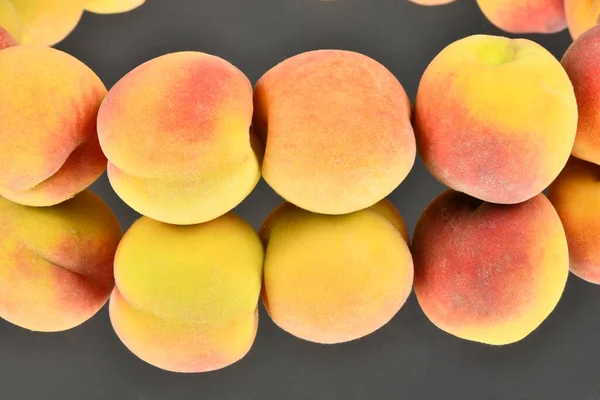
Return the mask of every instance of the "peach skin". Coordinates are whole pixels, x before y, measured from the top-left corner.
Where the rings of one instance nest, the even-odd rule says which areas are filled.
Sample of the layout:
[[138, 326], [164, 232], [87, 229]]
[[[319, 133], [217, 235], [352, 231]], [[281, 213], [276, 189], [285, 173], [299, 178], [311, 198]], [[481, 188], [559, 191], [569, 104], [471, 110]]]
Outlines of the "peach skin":
[[147, 62], [130, 72], [111, 89], [103, 103], [98, 116], [98, 130], [101, 146], [108, 159], [108, 175], [112, 186], [119, 196], [134, 209], [142, 214], [164, 222], [181, 225], [205, 222], [224, 214], [236, 206], [253, 190], [260, 177], [260, 162], [261, 152], [250, 130], [253, 106], [251, 84], [244, 74], [223, 59], [203, 53], [182, 52], [163, 56]]
[[465, 194], [449, 190], [438, 197], [428, 206], [417, 223], [412, 246], [415, 268], [415, 291], [419, 304], [430, 321], [441, 329], [460, 338], [492, 345], [504, 345], [516, 342], [526, 337], [546, 319], [556, 306], [564, 290], [569, 272], [567, 240], [560, 219], [548, 199], [541, 194], [523, 203], [515, 205], [499, 205], [483, 202]]
[[145, 3], [145, 0], [87, 0], [85, 6], [85, 10], [93, 13], [102, 14], [109, 14], [122, 13], [130, 11], [135, 9], [141, 6]]
[[106, 160], [99, 146], [96, 130], [96, 116], [106, 90], [99, 78], [85, 65], [70, 55], [54, 49], [36, 46], [15, 46], [0, 51], [0, 139], [3, 145], [0, 154], [0, 195], [17, 203], [33, 206], [49, 206], [67, 200], [93, 183], [106, 168]]
[[385, 67], [369, 57], [356, 53], [338, 50], [323, 50], [304, 53], [288, 59], [269, 70], [257, 83], [254, 94], [255, 113], [253, 126], [266, 147], [262, 169], [263, 176], [272, 188], [286, 200], [306, 210], [324, 214], [344, 214], [369, 207], [385, 197], [403, 181], [413, 166], [416, 152], [414, 135], [411, 124], [411, 106], [402, 85]]
[[600, 165], [600, 33], [600, 24], [582, 34], [572, 45], [571, 45], [562, 58], [562, 63], [573, 84], [578, 105], [579, 115], [578, 129], [572, 153], [575, 157]]
[[17, 46], [19, 44], [18, 43], [12, 35], [6, 30], [1, 26], [0, 27], [0, 50], [2, 50], [9, 47]]
[[22, 37], [20, 41], [21, 44], [30, 45], [52, 46], [60, 42], [68, 36], [78, 23], [83, 13], [83, 6], [84, 0], [10, 0], [16, 11], [23, 25]]
[[116, 287], [111, 298], [109, 310], [112, 324], [121, 341], [139, 358], [159, 368], [176, 372], [204, 372], [223, 368], [239, 360], [250, 350], [256, 334], [258, 321], [257, 305], [261, 287], [261, 280], [264, 251], [257, 234], [244, 220], [232, 213], [228, 213], [205, 224], [183, 226], [169, 225], [144, 217], [135, 222], [125, 235], [118, 248], [115, 260], [115, 273]]
[[22, 33], [22, 23], [12, 3], [8, 0], [0, 0], [0, 26], [10, 33], [10, 34], [17, 42], [20, 41]]
[[573, 87], [565, 71], [553, 55], [536, 43], [525, 39], [514, 39], [483, 35], [474, 35], [450, 44], [428, 66], [420, 82], [416, 99], [414, 122], [418, 149], [428, 169], [439, 181], [456, 190], [493, 203], [513, 204], [528, 200], [544, 190], [558, 175], [568, 160], [575, 139], [578, 117], [577, 105]]
[[564, 5], [564, 0], [477, 0], [478, 5], [483, 13], [489, 21], [499, 28], [507, 32], [524, 34], [525, 33], [542, 33], [549, 34], [558, 32], [567, 28], [567, 24]]
[[573, 39], [576, 39], [587, 30], [593, 27], [597, 22], [600, 17], [600, 0], [565, 0], [565, 4], [566, 16], [570, 33]]
[[402, 219], [394, 207], [384, 200], [369, 208], [347, 215], [325, 215], [311, 213], [286, 202], [279, 206], [266, 220], [260, 232], [266, 250], [262, 299], [268, 313], [277, 325], [292, 335], [311, 342], [332, 344], [350, 341], [369, 335], [389, 322], [404, 304], [412, 289], [413, 265], [408, 243], [408, 235]]
[[600, 284], [600, 216], [600, 166], [580, 160], [573, 157], [554, 183], [549, 188], [548, 197], [557, 211], [562, 221], [569, 246], [570, 268], [575, 275], [591, 283]]
[[22, 206], [0, 197], [0, 317], [14, 324], [29, 330], [45, 332], [64, 331], [82, 324], [94, 315], [107, 301], [114, 285], [113, 274], [113, 258], [121, 236], [121, 229], [117, 219], [106, 204], [97, 196], [89, 191], [85, 191], [57, 206], [38, 208]]
[[453, 2], [456, 0], [408, 0], [419, 5], [428, 6], [435, 6], [448, 4]]

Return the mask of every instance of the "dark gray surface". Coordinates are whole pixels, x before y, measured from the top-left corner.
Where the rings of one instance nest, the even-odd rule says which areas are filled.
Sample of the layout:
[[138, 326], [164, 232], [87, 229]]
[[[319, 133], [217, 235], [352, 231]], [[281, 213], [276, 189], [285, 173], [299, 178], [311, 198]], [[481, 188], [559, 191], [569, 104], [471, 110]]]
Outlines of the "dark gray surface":
[[[362, 340], [335, 346], [322, 346], [301, 341], [276, 328], [262, 309], [259, 331], [254, 347], [245, 359], [223, 370], [207, 374], [181, 375], [161, 371], [137, 359], [120, 342], [111, 329], [106, 309], [77, 329], [57, 334], [35, 334], [0, 321], [0, 398], [5, 399], [173, 399], [312, 400], [316, 399], [497, 400], [600, 400], [600, 288], [571, 276], [563, 299], [548, 320], [526, 340], [508, 347], [494, 348], [457, 339], [435, 328], [422, 314], [413, 295], [390, 324]], [[218, 55], [234, 63], [254, 82], [268, 69], [285, 58], [309, 49], [338, 48], [363, 52], [384, 64], [398, 77], [413, 100], [420, 77], [429, 61], [448, 43], [474, 33], [503, 34], [485, 21], [473, 0], [459, 0], [451, 5], [434, 8], [419, 7], [404, 0], [341, 0], [326, 2], [315, 0], [151, 0], [136, 12], [114, 16], [85, 15], [75, 32], [58, 47], [78, 57], [96, 71], [109, 87], [136, 65], [167, 52], [197, 50]], [[418, 161], [409, 178], [389, 197], [405, 217], [411, 233], [422, 210], [442, 189]], [[256, 228], [280, 200], [262, 181], [252, 195], [236, 210]], [[92, 187], [110, 204], [126, 229], [138, 216], [117, 198], [104, 177]], [[571, 41], [566, 32], [551, 36], [531, 36], [560, 57]]]

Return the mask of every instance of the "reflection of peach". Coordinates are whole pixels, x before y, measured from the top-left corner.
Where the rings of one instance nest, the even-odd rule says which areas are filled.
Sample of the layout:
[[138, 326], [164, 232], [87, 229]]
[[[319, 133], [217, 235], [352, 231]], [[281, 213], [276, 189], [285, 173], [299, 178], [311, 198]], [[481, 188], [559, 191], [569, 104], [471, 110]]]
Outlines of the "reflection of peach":
[[56, 44], [66, 38], [77, 25], [83, 13], [83, 0], [10, 0], [14, 7], [23, 25], [23, 32], [20, 44], [30, 44], [50, 46]]
[[581, 34], [595, 25], [600, 17], [600, 0], [565, 0], [565, 7], [567, 20], [572, 38], [577, 39]]
[[85, 65], [70, 55], [51, 48], [35, 46], [15, 46], [0, 51], [0, 136], [2, 143], [0, 158], [0, 195], [17, 203], [34, 206], [47, 206], [60, 203], [86, 188], [96, 180], [106, 168], [106, 160], [99, 146], [96, 129], [96, 119], [98, 110], [106, 91], [100, 79]]
[[147, 62], [130, 72], [112, 88], [103, 103], [98, 116], [98, 131], [101, 145], [109, 161], [108, 174], [111, 184], [120, 197], [139, 213], [161, 221], [176, 224], [194, 224], [214, 219], [235, 207], [252, 191], [260, 177], [260, 150], [256, 154], [253, 148], [254, 136], [250, 130], [252, 115], [252, 87], [246, 76], [231, 64], [220, 58], [206, 54], [193, 52], [181, 52], [163, 56]]
[[600, 43], [600, 24], [580, 35], [563, 56], [562, 64], [573, 83], [578, 104], [579, 116], [578, 130], [573, 151], [574, 156], [600, 165]]
[[414, 119], [418, 148], [428, 168], [437, 179], [451, 188], [494, 203], [516, 203], [524, 201], [543, 191], [558, 175], [568, 160], [573, 144], [577, 127], [577, 105], [572, 84], [559, 62], [545, 49], [532, 41], [483, 35], [476, 35], [458, 41], [445, 48], [430, 64], [422, 77], [417, 94]]
[[407, 96], [401, 84], [385, 67], [369, 57], [353, 52], [337, 50], [323, 50], [304, 53], [285, 60], [268, 71], [257, 83], [254, 96], [255, 102], [254, 127], [266, 146], [262, 170], [265, 180], [286, 200], [304, 209], [325, 214], [342, 214], [366, 208], [384, 198], [402, 182], [412, 168], [416, 153], [414, 134], [410, 123], [411, 107]]
[[571, 272], [583, 279], [600, 285], [600, 166], [573, 158], [557, 179], [549, 188], [548, 197], [556, 209], [561, 219], [566, 232], [569, 249]]
[[99, 14], [110, 14], [127, 12], [139, 7], [145, 3], [145, 0], [86, 0], [85, 9], [87, 11]]
[[10, 33], [10, 34], [15, 40], [20, 41], [22, 33], [22, 23], [15, 9], [10, 0], [0, 0], [0, 28], [3, 28]]
[[0, 27], [0, 50], [18, 45], [18, 43], [12, 35], [1, 26]]
[[455, 1], [456, 0], [408, 0], [410, 1], [417, 4], [427, 6], [434, 6], [448, 4]]
[[413, 268], [408, 242], [408, 235], [402, 219], [394, 207], [384, 200], [369, 208], [354, 213], [342, 215], [327, 215], [315, 214], [298, 208], [289, 203], [284, 203], [269, 216], [260, 232], [266, 248], [263, 295], [263, 302], [273, 321], [284, 330], [303, 339], [320, 343], [340, 343], [360, 338], [375, 331], [384, 325], [395, 315], [405, 302], [412, 288]]
[[541, 194], [526, 202], [514, 205], [498, 205], [486, 203], [456, 191], [447, 191], [436, 199], [426, 208], [417, 225], [412, 246], [415, 265], [415, 292], [420, 305], [429, 319], [442, 330], [464, 339], [495, 345], [509, 344], [521, 340], [538, 327], [555, 308], [565, 288], [569, 270], [567, 242], [559, 217], [549, 201]]
[[478, 5], [488, 20], [501, 29], [508, 32], [517, 33], [553, 33], [564, 30], [567, 26], [564, 4], [564, 0], [477, 0]]
[[260, 293], [264, 248], [251, 226], [233, 213], [228, 213], [205, 224], [182, 226], [169, 225], [144, 217], [135, 222], [125, 235], [118, 248], [115, 260], [116, 287], [110, 300], [110, 316], [113, 327], [121, 340], [136, 355], [147, 362], [160, 368], [177, 372], [203, 372], [222, 368], [235, 362], [244, 356], [253, 344], [258, 324], [257, 305]]
[[27, 329], [37, 331], [60, 331], [69, 329], [81, 324], [93, 316], [106, 302], [114, 285], [113, 276], [113, 258], [122, 233], [118, 221], [107, 205], [97, 196], [89, 191], [84, 191], [70, 200], [55, 206], [37, 208], [21, 206], [0, 197], [0, 317]]

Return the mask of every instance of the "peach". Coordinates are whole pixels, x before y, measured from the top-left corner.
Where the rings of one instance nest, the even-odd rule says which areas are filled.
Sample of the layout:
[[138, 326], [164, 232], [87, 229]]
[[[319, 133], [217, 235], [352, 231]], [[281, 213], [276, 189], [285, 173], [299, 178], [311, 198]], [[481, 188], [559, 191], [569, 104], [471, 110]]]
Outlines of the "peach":
[[93, 316], [107, 301], [114, 285], [113, 274], [113, 258], [122, 233], [118, 221], [107, 205], [97, 196], [89, 191], [84, 191], [70, 200], [52, 207], [37, 208], [22, 206], [0, 197], [0, 316], [10, 322], [29, 330], [47, 332], [63, 331], [80, 325]]
[[174, 372], [201, 372], [219, 369], [234, 363], [245, 355], [252, 345], [256, 334], [258, 321], [257, 305], [261, 287], [263, 248], [258, 236], [251, 226], [233, 213], [228, 213], [205, 224], [182, 226], [168, 225], [143, 216], [128, 230], [118, 248], [115, 260], [116, 287], [111, 298], [109, 310], [112, 324], [118, 336], [133, 353], [143, 360], [157, 367]]
[[549, 201], [541, 194], [523, 203], [512, 205], [500, 205], [483, 202], [465, 194], [449, 190], [438, 197], [428, 206], [417, 223], [412, 246], [415, 268], [415, 291], [419, 304], [430, 321], [441, 329], [460, 338], [492, 345], [503, 345], [519, 341], [536, 329], [551, 313], [561, 298], [568, 276], [568, 251], [566, 238], [560, 219]]
[[25, 44], [52, 46], [58, 43], [67, 37], [79, 22], [83, 13], [83, 0], [10, 0], [16, 11], [23, 25], [23, 31], [20, 43]]
[[86, 188], [96, 180], [106, 168], [106, 160], [99, 146], [96, 131], [96, 115], [106, 91], [100, 79], [85, 65], [73, 57], [56, 49], [34, 46], [15, 46], [0, 51], [0, 139], [3, 145], [0, 154], [0, 195], [17, 203], [33, 206], [49, 206], [65, 201]]
[[595, 25], [600, 17], [600, 0], [565, 0], [566, 19], [567, 19], [569, 30], [573, 39], [576, 39], [587, 30]]
[[86, 0], [85, 10], [93, 13], [102, 14], [111, 14], [127, 12], [139, 7], [144, 4], [146, 0]]
[[369, 208], [347, 215], [325, 215], [311, 213], [286, 202], [279, 206], [266, 220], [260, 232], [261, 237], [266, 246], [262, 299], [268, 313], [277, 325], [291, 334], [308, 341], [329, 344], [351, 341], [368, 335], [385, 325], [400, 309], [411, 292], [413, 276], [413, 265], [408, 243], [408, 235], [402, 218], [390, 203], [384, 200]]
[[109, 160], [108, 175], [113, 188], [124, 201], [137, 211], [154, 219], [173, 224], [194, 224], [208, 221], [226, 213], [236, 206], [253, 190], [260, 177], [260, 150], [255, 154], [253, 147], [255, 141], [250, 130], [252, 114], [252, 87], [246, 76], [231, 64], [218, 57], [196, 52], [182, 52], [163, 56], [147, 62], [130, 72], [111, 89], [103, 103], [98, 116], [98, 130], [101, 146]]
[[12, 35], [6, 30], [1, 26], [0, 27], [0, 50], [10, 47], [16, 46], [19, 44], [18, 43]]
[[567, 28], [567, 24], [564, 5], [564, 0], [477, 0], [478, 5], [483, 13], [489, 21], [502, 30], [513, 33], [555, 33], [563, 30]]
[[569, 246], [570, 266], [571, 272], [583, 279], [592, 283], [600, 284], [600, 216], [600, 166], [573, 158], [557, 179], [549, 188], [548, 197], [556, 209], [562, 221]]
[[304, 53], [285, 60], [267, 72], [257, 83], [254, 96], [255, 103], [254, 128], [266, 147], [262, 169], [263, 176], [272, 188], [286, 200], [306, 210], [326, 214], [343, 214], [367, 208], [385, 197], [401, 183], [412, 168], [416, 153], [414, 134], [411, 125], [411, 106], [403, 87], [387, 69], [373, 59], [357, 53], [338, 50], [323, 50]]
[[573, 83], [578, 106], [579, 116], [578, 129], [572, 153], [575, 157], [595, 163], [600, 165], [600, 42], [600, 24], [582, 34], [571, 46], [562, 57], [562, 64]]
[[425, 6], [435, 6], [448, 4], [455, 1], [456, 0], [408, 0], [410, 1], [417, 4]]
[[12, 3], [8, 0], [0, 0], [0, 26], [10, 33], [10, 34], [15, 40], [20, 41], [22, 33], [22, 23]]
[[544, 190], [558, 175], [568, 160], [575, 139], [578, 117], [577, 105], [573, 87], [566, 73], [555, 57], [538, 44], [526, 39], [512, 39], [485, 35], [474, 35], [450, 44], [428, 66], [421, 80], [416, 98], [414, 121], [418, 149], [428, 169], [439, 181], [456, 190], [489, 202], [511, 204], [526, 201]]

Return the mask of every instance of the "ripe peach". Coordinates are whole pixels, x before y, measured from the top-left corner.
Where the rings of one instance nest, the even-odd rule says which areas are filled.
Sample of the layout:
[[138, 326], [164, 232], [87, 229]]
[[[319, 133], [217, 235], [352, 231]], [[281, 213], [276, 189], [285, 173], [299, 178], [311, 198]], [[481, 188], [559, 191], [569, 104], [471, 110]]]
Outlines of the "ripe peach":
[[587, 30], [596, 25], [597, 21], [600, 16], [600, 0], [565, 0], [565, 4], [566, 16], [570, 32], [573, 39], [576, 39]]
[[561, 31], [567, 28], [567, 24], [564, 5], [564, 0], [477, 0], [479, 7], [488, 20], [502, 30], [513, 33], [553, 33]]

